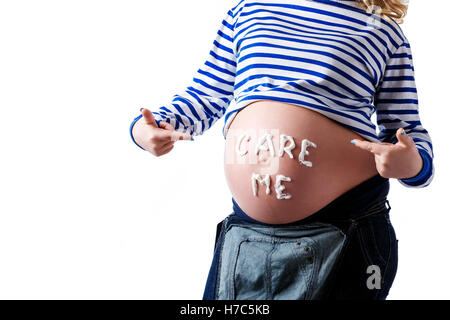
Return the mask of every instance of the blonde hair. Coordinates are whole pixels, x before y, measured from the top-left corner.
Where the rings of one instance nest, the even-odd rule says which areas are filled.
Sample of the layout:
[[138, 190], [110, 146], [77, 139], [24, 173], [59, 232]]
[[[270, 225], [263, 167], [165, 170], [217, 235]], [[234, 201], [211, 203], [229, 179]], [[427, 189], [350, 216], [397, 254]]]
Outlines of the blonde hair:
[[403, 23], [403, 18], [406, 16], [408, 7], [408, 0], [357, 0], [362, 8], [366, 11], [375, 11], [375, 13], [379, 13], [382, 17], [389, 17], [396, 21], [399, 24]]

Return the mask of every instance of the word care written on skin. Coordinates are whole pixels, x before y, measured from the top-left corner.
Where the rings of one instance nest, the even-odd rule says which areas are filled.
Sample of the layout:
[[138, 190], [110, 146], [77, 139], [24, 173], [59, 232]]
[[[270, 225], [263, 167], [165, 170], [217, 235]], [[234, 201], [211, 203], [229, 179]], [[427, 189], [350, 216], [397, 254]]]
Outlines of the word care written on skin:
[[[260, 137], [254, 150], [256, 157], [261, 150], [265, 151], [269, 150], [271, 156], [275, 158], [275, 152], [273, 142], [273, 135], [269, 133], [266, 133]], [[292, 160], [294, 158], [292, 151], [295, 147], [295, 143], [293, 137], [285, 134], [280, 134], [280, 148], [278, 153], [278, 157], [282, 157], [284, 153], [287, 153]], [[251, 182], [254, 197], [258, 195], [258, 183], [262, 185], [266, 185], [266, 195], [270, 195], [270, 175], [266, 174], [263, 179], [259, 173], [253, 173], [251, 177]], [[291, 178], [278, 173], [276, 176], [275, 189], [277, 199], [281, 200], [284, 199], [290, 199], [293, 195], [283, 192], [286, 188], [281, 182], [290, 182]], [[312, 168], [312, 162], [305, 160], [305, 156], [309, 155], [308, 147], [317, 148], [317, 145], [307, 139], [302, 139], [301, 152], [299, 153], [298, 160], [301, 164]], [[242, 147], [243, 140], [250, 141], [250, 136], [246, 133], [244, 133], [238, 137], [236, 147], [236, 151], [239, 156], [244, 157], [248, 152], [248, 150], [243, 150]]]

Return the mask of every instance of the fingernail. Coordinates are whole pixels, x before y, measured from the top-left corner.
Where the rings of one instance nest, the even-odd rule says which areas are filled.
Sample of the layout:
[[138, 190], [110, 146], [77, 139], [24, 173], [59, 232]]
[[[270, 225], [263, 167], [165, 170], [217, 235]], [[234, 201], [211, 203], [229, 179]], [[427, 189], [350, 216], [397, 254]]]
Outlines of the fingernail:
[[352, 139], [351, 144], [355, 145], [355, 143]]
[[404, 129], [401, 133], [401, 135], [404, 135], [405, 134], [405, 130]]
[[141, 111], [145, 108], [140, 108], [140, 112], [143, 112]]

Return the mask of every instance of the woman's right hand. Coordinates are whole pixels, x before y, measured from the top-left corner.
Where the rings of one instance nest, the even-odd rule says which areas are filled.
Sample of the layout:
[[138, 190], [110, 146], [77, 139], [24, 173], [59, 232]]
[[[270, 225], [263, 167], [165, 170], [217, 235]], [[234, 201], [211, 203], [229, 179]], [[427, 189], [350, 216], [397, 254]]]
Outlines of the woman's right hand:
[[143, 116], [134, 124], [132, 132], [134, 138], [137, 144], [154, 155], [158, 157], [167, 153], [172, 150], [176, 141], [181, 140], [187, 140], [191, 139], [191, 135], [177, 131], [167, 122], [161, 120], [159, 128], [151, 111], [142, 107], [141, 112]]

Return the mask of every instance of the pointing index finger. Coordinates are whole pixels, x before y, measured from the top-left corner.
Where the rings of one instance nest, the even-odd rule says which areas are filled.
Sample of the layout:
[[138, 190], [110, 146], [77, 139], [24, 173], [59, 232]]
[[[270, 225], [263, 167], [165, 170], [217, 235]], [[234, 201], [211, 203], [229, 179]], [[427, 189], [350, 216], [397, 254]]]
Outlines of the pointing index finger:
[[354, 139], [350, 142], [354, 145], [359, 148], [370, 152], [376, 154], [380, 154], [384, 152], [388, 146], [384, 144], [366, 141], [358, 140], [359, 139]]
[[186, 133], [182, 133], [177, 131], [172, 131], [170, 135], [171, 141], [186, 140], [193, 140], [191, 135]]

